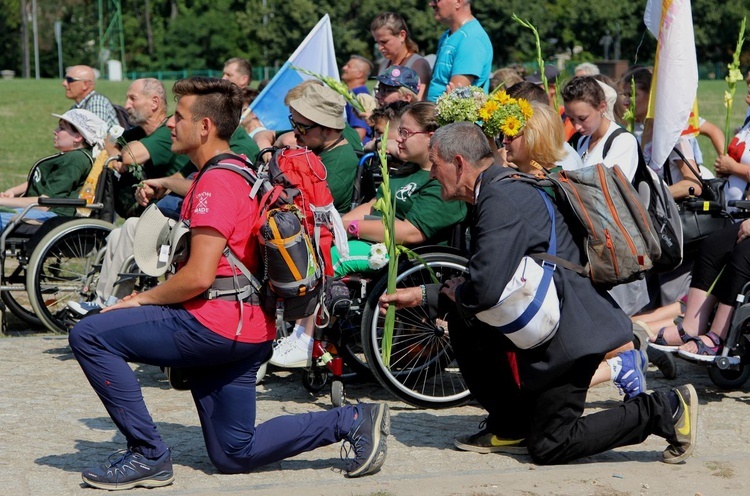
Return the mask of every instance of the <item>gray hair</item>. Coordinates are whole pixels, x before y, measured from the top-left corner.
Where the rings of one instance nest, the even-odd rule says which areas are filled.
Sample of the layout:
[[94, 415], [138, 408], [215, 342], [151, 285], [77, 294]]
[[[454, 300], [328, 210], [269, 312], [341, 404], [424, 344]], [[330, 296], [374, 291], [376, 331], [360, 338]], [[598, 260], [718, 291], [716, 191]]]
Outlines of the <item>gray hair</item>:
[[166, 111], [167, 105], [166, 91], [162, 82], [157, 79], [153, 78], [141, 78], [142, 84], [142, 92], [144, 95], [155, 96], [159, 98], [161, 104]]
[[578, 75], [583, 75], [594, 76], [600, 74], [600, 70], [598, 66], [592, 63], [588, 62], [584, 62], [579, 64], [575, 67], [574, 72]]
[[430, 141], [430, 148], [434, 150], [440, 159], [446, 161], [452, 161], [455, 156], [462, 155], [471, 166], [479, 167], [484, 159], [493, 155], [486, 137], [480, 127], [470, 122], [455, 122], [439, 128], [434, 133]]

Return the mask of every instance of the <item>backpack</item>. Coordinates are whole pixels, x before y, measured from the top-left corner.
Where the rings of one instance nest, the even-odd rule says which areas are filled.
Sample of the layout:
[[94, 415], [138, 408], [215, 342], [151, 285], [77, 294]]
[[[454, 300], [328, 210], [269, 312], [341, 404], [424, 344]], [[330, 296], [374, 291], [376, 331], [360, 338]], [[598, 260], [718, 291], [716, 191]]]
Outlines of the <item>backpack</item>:
[[542, 179], [525, 175], [513, 176], [541, 188], [554, 190], [558, 207], [571, 227], [579, 226], [584, 238], [583, 246], [587, 261], [584, 267], [558, 257], [545, 254], [535, 254], [534, 257], [553, 262], [590, 278], [595, 285], [608, 288], [642, 278], [644, 273], [652, 267], [653, 263], [660, 255], [660, 246], [656, 232], [638, 194], [617, 165], [611, 168], [600, 164], [575, 171], [557, 171]]
[[116, 117], [119, 124], [124, 130], [128, 130], [134, 127], [129, 120], [129, 116], [126, 109], [122, 105], [112, 104], [115, 111]]
[[[658, 236], [661, 252], [658, 258], [652, 260], [653, 264], [652, 270], [657, 273], [665, 273], [673, 270], [680, 266], [683, 260], [683, 245], [682, 226], [678, 207], [666, 184], [646, 163], [639, 144], [638, 149], [638, 164], [631, 184], [636, 190]], [[604, 141], [602, 157], [606, 157], [615, 139], [620, 135], [629, 132], [620, 126]], [[569, 140], [569, 144], [575, 148], [582, 135], [576, 132]]]
[[323, 296], [322, 290], [324, 275], [333, 275], [330, 251], [333, 243], [333, 230], [335, 225], [340, 239], [347, 239], [340, 218], [333, 205], [333, 199], [326, 182], [326, 169], [318, 157], [307, 149], [276, 149], [266, 170], [257, 173], [245, 167], [253, 165], [235, 155], [221, 154], [210, 161], [195, 179], [196, 183], [205, 172], [212, 169], [230, 170], [242, 176], [252, 187], [250, 197], [259, 199], [259, 216], [251, 231], [259, 237], [264, 264], [263, 276], [252, 274], [228, 247], [223, 252], [233, 269], [239, 269], [247, 280], [242, 288], [236, 286], [232, 278], [219, 278], [207, 292], [207, 297], [247, 296], [253, 293], [257, 295], [268, 312], [274, 312], [280, 320], [294, 320], [314, 314]]

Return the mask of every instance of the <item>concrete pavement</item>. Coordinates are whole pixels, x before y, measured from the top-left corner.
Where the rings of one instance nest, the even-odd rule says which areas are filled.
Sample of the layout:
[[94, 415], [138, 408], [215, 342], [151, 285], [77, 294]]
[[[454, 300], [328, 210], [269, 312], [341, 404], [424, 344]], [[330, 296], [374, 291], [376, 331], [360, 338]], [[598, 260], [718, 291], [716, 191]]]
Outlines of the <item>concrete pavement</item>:
[[[247, 494], [282, 495], [409, 495], [413, 494], [594, 495], [693, 495], [750, 495], [750, 447], [750, 403], [749, 384], [742, 391], [724, 392], [715, 388], [702, 368], [679, 360], [679, 378], [669, 383], [653, 367], [648, 374], [650, 389], [667, 388], [687, 380], [695, 384], [701, 399], [697, 452], [683, 465], [669, 466], [658, 461], [666, 442], [653, 436], [639, 446], [622, 448], [562, 467], [537, 467], [528, 458], [458, 452], [451, 447], [454, 435], [475, 431], [484, 414], [473, 405], [442, 410], [420, 410], [399, 402], [375, 383], [348, 385], [349, 400], [385, 401], [391, 406], [392, 426], [386, 465], [379, 474], [349, 481], [342, 476], [339, 444], [306, 453], [251, 474], [219, 475], [208, 460], [190, 393], [171, 390], [157, 367], [136, 366], [148, 406], [164, 438], [173, 447], [176, 481], [171, 487], [134, 491], [130, 494], [171, 495]], [[34, 335], [0, 338], [0, 493], [10, 495], [91, 495], [100, 493], [81, 484], [80, 470], [104, 461], [110, 452], [124, 447], [124, 439], [117, 431], [70, 353], [65, 336]], [[328, 395], [313, 396], [302, 388], [299, 372], [271, 371], [258, 389], [258, 422], [280, 415], [331, 408]], [[602, 386], [593, 389], [589, 398], [591, 409], [610, 406], [620, 400], [614, 387]]]

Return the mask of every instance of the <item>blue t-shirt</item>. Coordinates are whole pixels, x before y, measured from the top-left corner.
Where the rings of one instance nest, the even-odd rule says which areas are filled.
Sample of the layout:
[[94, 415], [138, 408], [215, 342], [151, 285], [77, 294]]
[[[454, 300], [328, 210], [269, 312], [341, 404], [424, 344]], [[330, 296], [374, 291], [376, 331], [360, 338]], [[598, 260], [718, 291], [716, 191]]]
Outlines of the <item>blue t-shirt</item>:
[[493, 48], [488, 36], [477, 19], [473, 19], [462, 26], [452, 35], [448, 29], [440, 38], [431, 80], [426, 99], [428, 101], [434, 101], [445, 92], [446, 87], [453, 75], [470, 75], [476, 78], [472, 84], [488, 91], [493, 55]]
[[[361, 140], [364, 145], [372, 139], [372, 130], [365, 120], [361, 119], [351, 105], [347, 103], [345, 108], [347, 124], [353, 128], [363, 128], [366, 132], [364, 139]], [[361, 86], [353, 89], [350, 91], [355, 95], [370, 92], [366, 86]]]

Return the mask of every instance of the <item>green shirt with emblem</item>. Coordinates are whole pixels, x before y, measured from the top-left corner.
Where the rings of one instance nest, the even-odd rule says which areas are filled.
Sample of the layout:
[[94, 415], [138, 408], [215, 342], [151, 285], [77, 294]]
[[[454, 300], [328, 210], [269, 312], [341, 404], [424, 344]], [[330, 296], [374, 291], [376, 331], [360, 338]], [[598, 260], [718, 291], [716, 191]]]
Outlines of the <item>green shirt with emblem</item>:
[[[25, 196], [30, 197], [47, 196], [51, 198], [78, 198], [78, 194], [92, 167], [93, 161], [90, 150], [86, 149], [78, 149], [61, 153], [40, 160], [33, 166], [29, 174], [27, 190]], [[75, 207], [52, 207], [50, 211], [61, 216], [75, 216]]]
[[[458, 201], [444, 201], [441, 196], [441, 184], [435, 179], [430, 178], [430, 172], [412, 165], [408, 163], [405, 167], [413, 166], [417, 171], [391, 175], [389, 181], [392, 197], [395, 197], [396, 219], [409, 221], [413, 225], [424, 235], [428, 243], [441, 243], [448, 240], [453, 226], [464, 220], [467, 210], [465, 203]], [[382, 198], [382, 184], [375, 195], [377, 199]]]

